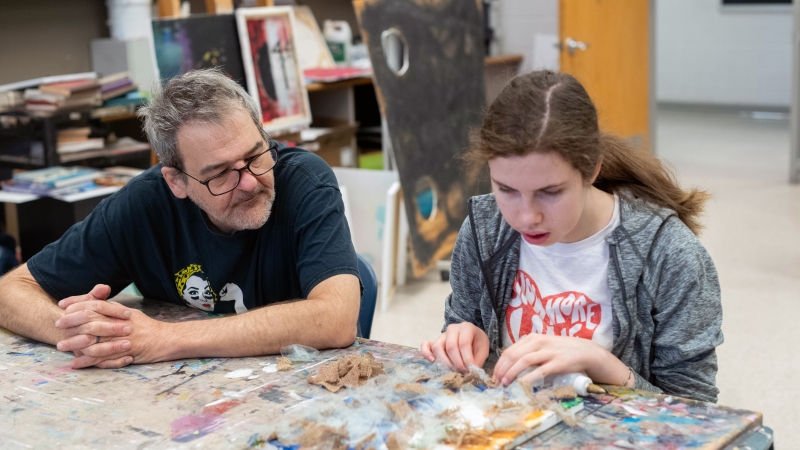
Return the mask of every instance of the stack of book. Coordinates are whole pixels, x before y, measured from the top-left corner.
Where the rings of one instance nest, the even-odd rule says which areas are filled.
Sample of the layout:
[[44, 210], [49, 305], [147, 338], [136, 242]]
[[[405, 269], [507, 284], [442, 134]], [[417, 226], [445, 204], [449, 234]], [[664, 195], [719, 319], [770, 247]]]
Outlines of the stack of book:
[[26, 109], [32, 112], [47, 115], [55, 112], [74, 109], [87, 106], [98, 106], [102, 104], [101, 85], [93, 77], [79, 80], [42, 84], [36, 89], [26, 89], [24, 94]]
[[4, 92], [0, 92], [0, 112], [4, 112], [19, 109], [25, 105], [25, 101], [23, 96], [20, 91], [6, 91]]
[[90, 138], [91, 131], [91, 127], [81, 127], [79, 128], [69, 128], [58, 130], [57, 139], [57, 154], [70, 153], [91, 150], [100, 149], [104, 147], [104, 138]]
[[139, 106], [147, 103], [148, 98], [137, 91], [133, 91], [123, 96], [112, 99], [106, 100], [102, 107], [94, 109], [91, 114], [91, 118], [102, 119], [110, 117], [134, 114]]
[[104, 175], [94, 179], [95, 183], [101, 186], [124, 186], [135, 177], [143, 173], [145, 170], [121, 166], [112, 166], [104, 169]]
[[371, 67], [366, 68], [352, 67], [337, 67], [333, 68], [316, 68], [306, 69], [302, 72], [304, 73], [305, 84], [309, 84], [317, 82], [326, 83], [361, 77], [368, 77], [372, 76], [372, 71]]
[[93, 179], [102, 176], [102, 171], [96, 169], [77, 167], [64, 167], [56, 166], [43, 169], [18, 173], [14, 174], [11, 180], [3, 183], [3, 189], [11, 192], [26, 193], [44, 196], [59, 197], [87, 191], [98, 188]]
[[103, 101], [115, 98], [121, 96], [138, 89], [137, 85], [130, 79], [127, 71], [102, 78], [97, 82], [101, 87], [101, 96]]
[[58, 154], [60, 163], [72, 163], [86, 160], [90, 158], [101, 157], [112, 157], [124, 155], [132, 153], [143, 152], [149, 152], [151, 148], [148, 143], [137, 141], [129, 137], [123, 137], [114, 141], [110, 139], [102, 149], [79, 151]]

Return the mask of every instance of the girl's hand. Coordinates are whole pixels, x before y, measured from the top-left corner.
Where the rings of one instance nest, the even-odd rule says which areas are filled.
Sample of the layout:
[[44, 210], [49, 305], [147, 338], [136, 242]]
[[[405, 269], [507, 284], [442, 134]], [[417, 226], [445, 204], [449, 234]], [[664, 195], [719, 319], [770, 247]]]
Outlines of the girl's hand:
[[535, 334], [526, 336], [503, 352], [494, 369], [493, 376], [493, 382], [508, 386], [524, 370], [531, 366], [539, 366], [531, 372], [522, 378], [526, 381], [532, 381], [543, 378], [552, 374], [562, 374], [580, 372], [585, 372], [591, 377], [592, 369], [598, 367], [607, 356], [613, 356], [599, 345], [589, 340], [580, 338]]
[[438, 361], [448, 366], [452, 369], [464, 373], [468, 373], [470, 364], [481, 367], [489, 355], [490, 343], [487, 335], [483, 330], [468, 322], [449, 325], [444, 333], [432, 343], [427, 341], [422, 343], [421, 350], [425, 358], [431, 362]]

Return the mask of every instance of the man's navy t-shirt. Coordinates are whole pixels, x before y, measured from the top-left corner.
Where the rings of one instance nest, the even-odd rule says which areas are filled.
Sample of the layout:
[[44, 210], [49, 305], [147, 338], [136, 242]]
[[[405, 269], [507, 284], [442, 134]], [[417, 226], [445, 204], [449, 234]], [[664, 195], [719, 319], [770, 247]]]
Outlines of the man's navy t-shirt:
[[189, 199], [178, 199], [172, 194], [157, 165], [131, 181], [119, 191], [105, 200], [82, 222], [71, 227], [60, 240], [49, 245], [28, 261], [28, 269], [44, 290], [56, 299], [88, 293], [96, 284], [109, 284], [114, 295], [133, 281], [144, 296], [218, 312], [241, 312], [260, 306], [282, 301], [305, 298], [318, 283], [334, 275], [351, 274], [358, 276], [356, 255], [352, 243], [337, 182], [331, 169], [320, 157], [301, 149], [280, 147], [275, 171], [275, 199], [268, 222], [259, 230], [246, 230], [227, 236], [211, 232], [199, 208]]

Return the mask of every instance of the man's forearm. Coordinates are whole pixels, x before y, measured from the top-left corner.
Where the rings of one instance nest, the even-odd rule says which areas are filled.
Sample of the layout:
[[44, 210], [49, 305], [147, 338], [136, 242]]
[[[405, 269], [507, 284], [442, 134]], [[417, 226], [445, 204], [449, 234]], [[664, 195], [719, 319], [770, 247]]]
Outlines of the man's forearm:
[[324, 300], [303, 300], [261, 308], [241, 315], [215, 319], [167, 324], [169, 328], [166, 346], [168, 360], [202, 357], [240, 357], [280, 353], [281, 347], [292, 344], [303, 344], [318, 349], [344, 347], [354, 342], [357, 322], [338, 318], [341, 314], [331, 310], [331, 305]]
[[35, 281], [28, 269], [26, 263], [18, 268], [4, 276], [0, 281], [0, 326], [17, 334], [42, 342], [53, 344], [64, 338], [64, 331], [56, 328], [54, 324], [64, 314], [54, 301]]
[[300, 344], [319, 349], [345, 347], [351, 345], [355, 338], [359, 304], [359, 282], [355, 276], [343, 275], [329, 285], [329, 290], [318, 298], [311, 294], [308, 299], [261, 308], [236, 316], [208, 320], [166, 324], [165, 353], [169, 360], [209, 356], [218, 357], [236, 357], [275, 354], [285, 345]]

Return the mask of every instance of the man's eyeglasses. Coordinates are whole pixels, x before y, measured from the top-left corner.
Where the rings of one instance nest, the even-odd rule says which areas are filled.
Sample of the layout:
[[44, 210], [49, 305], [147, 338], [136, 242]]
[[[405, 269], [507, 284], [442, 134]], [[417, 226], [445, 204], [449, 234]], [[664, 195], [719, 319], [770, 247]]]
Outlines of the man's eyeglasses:
[[179, 169], [178, 170], [201, 184], [206, 186], [210, 193], [215, 196], [223, 195], [237, 188], [240, 182], [242, 171], [247, 170], [254, 176], [260, 176], [265, 174], [272, 170], [276, 165], [278, 160], [277, 147], [273, 145], [265, 151], [249, 159], [244, 167], [237, 169], [230, 169], [205, 180], [200, 180]]

